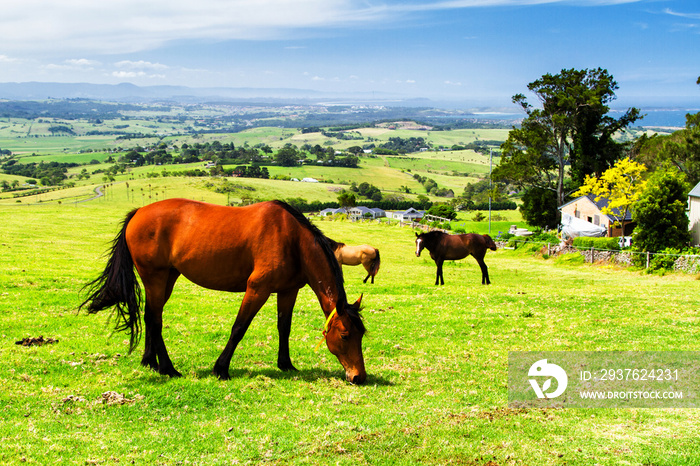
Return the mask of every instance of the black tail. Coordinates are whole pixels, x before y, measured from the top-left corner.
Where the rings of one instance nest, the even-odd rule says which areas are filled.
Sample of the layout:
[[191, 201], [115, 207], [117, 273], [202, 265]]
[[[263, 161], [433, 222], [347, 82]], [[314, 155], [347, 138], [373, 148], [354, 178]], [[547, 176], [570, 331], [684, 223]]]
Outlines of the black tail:
[[376, 255], [371, 265], [370, 272], [373, 278], [378, 273], [380, 266], [380, 257], [379, 250], [375, 248], [375, 251]]
[[130, 330], [130, 353], [139, 342], [141, 297], [140, 287], [134, 269], [134, 264], [126, 242], [125, 235], [127, 225], [137, 210], [133, 210], [126, 216], [120, 232], [113, 242], [109, 259], [106, 267], [99, 277], [83, 286], [83, 290], [88, 289], [89, 295], [85, 301], [80, 305], [80, 310], [87, 305], [87, 310], [90, 314], [115, 306], [117, 311], [116, 331]]
[[374, 278], [378, 272], [380, 265], [380, 257], [378, 249], [374, 248], [375, 253], [375, 257], [372, 261], [368, 270], [368, 274], [363, 281], [365, 284], [367, 280], [371, 278], [371, 283], [374, 284]]

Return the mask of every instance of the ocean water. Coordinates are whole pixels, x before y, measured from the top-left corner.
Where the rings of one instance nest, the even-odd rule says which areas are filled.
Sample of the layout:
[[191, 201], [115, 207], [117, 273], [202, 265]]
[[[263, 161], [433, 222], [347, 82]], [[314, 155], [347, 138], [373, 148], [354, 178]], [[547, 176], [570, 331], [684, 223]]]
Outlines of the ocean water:
[[[644, 117], [633, 124], [633, 126], [652, 127], [663, 127], [684, 128], [686, 124], [686, 115], [689, 113], [694, 114], [700, 112], [700, 108], [677, 109], [645, 108], [640, 108], [641, 112]], [[513, 123], [518, 121], [525, 117], [525, 113], [515, 113], [492, 111], [484, 111], [482, 112], [472, 112], [470, 117], [486, 121], [496, 122]], [[614, 118], [620, 118], [627, 109], [621, 110], [612, 109], [608, 114]]]
[[643, 119], [636, 122], [634, 126], [646, 126], [675, 127], [684, 128], [686, 124], [686, 114], [690, 113], [692, 114], [700, 112], [700, 109], [668, 109], [646, 109], [642, 108], [641, 111], [645, 115]]

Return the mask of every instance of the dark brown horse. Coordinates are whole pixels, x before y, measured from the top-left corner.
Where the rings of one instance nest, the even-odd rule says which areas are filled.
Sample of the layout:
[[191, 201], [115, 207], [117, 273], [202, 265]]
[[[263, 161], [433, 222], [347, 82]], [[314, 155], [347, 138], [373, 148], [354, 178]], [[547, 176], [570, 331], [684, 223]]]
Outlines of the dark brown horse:
[[363, 281], [365, 284], [371, 276], [371, 283], [374, 283], [374, 278], [377, 274], [379, 270], [381, 262], [379, 250], [369, 245], [350, 246], [343, 243], [333, 242], [332, 245], [337, 260], [342, 265], [356, 266], [362, 264], [368, 274]]
[[496, 250], [497, 246], [489, 235], [469, 234], [450, 235], [443, 232], [435, 230], [427, 233], [416, 234], [416, 256], [420, 256], [422, 250], [426, 248], [430, 251], [430, 255], [437, 265], [437, 272], [435, 285], [441, 284], [444, 285], [443, 270], [443, 264], [445, 260], [458, 260], [471, 255], [475, 258], [481, 269], [482, 273], [482, 284], [490, 284], [488, 269], [484, 261], [484, 259], [487, 249]]
[[279, 345], [277, 365], [282, 370], [295, 370], [289, 356], [289, 339], [293, 309], [299, 289], [308, 284], [317, 296], [327, 320], [324, 333], [327, 346], [344, 367], [348, 381], [361, 385], [366, 378], [361, 342], [365, 329], [359, 314], [360, 300], [349, 305], [344, 289], [342, 272], [327, 238], [300, 213], [283, 202], [273, 201], [242, 207], [226, 207], [181, 199], [169, 199], [129, 212], [113, 245], [106, 269], [97, 279], [88, 284], [90, 295], [83, 304], [91, 314], [116, 305], [117, 310], [117, 329], [131, 331], [130, 351], [138, 344], [140, 328], [140, 290], [134, 270], [135, 266], [145, 289], [144, 323], [145, 327], [145, 347], [142, 364], [169, 376], [181, 376], [170, 360], [162, 335], [162, 311], [180, 274], [204, 288], [245, 293], [227, 344], [214, 365], [213, 373], [222, 379], [228, 379], [230, 362], [234, 352], [256, 314], [272, 293], [277, 293]]

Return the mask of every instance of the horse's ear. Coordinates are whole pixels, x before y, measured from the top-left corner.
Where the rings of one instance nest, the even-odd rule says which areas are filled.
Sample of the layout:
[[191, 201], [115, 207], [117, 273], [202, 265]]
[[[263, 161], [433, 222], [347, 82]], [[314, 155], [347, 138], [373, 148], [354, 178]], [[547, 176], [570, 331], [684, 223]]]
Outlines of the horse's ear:
[[363, 292], [360, 297], [358, 299], [354, 304], [353, 306], [358, 308], [358, 310], [361, 304], [361, 301], [363, 297]]
[[419, 234], [416, 232], [414, 232], [417, 238], [418, 236], [419, 238]]
[[345, 304], [341, 304], [341, 301], [338, 301], [338, 303], [336, 307], [336, 311], [338, 315], [344, 315], [347, 313], [346, 308], [346, 306], [357, 308], [359, 310], [363, 295], [362, 293], [360, 297], [354, 304], [350, 305], [350, 303]]

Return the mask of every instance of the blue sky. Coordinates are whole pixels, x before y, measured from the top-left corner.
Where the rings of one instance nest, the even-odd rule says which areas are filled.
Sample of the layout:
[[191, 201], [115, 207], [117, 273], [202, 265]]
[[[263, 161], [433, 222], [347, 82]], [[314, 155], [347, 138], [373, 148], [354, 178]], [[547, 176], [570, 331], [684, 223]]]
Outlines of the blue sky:
[[60, 0], [24, 0], [4, 6], [0, 21], [0, 82], [47, 81], [150, 85], [182, 85], [196, 87], [302, 88], [338, 94], [355, 93], [469, 102], [473, 105], [491, 104], [510, 105], [510, 96], [525, 91], [528, 82], [565, 68], [605, 68], [617, 79], [620, 105], [700, 105], [700, 86], [695, 84], [700, 72], [700, 1], [686, 0], [451, 0], [432, 2], [421, 0], [147, 0]]

